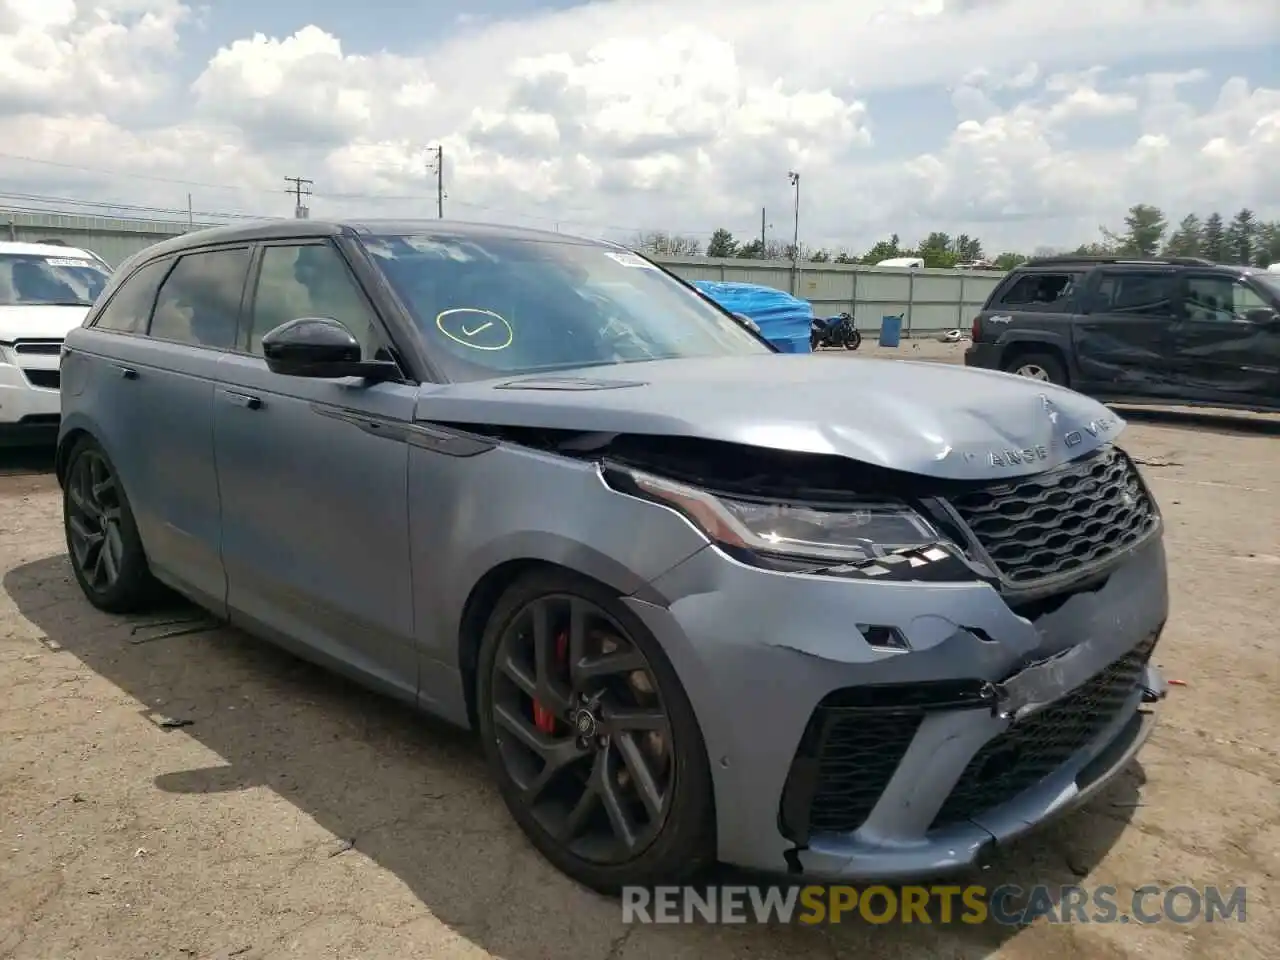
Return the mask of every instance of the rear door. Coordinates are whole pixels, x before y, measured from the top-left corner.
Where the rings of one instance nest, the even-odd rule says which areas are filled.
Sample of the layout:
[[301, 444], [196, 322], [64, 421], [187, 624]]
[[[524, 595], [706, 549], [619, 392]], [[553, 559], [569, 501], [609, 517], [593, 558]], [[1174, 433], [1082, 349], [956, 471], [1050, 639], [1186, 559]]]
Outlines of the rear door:
[[1174, 361], [1187, 400], [1210, 403], [1280, 405], [1280, 330], [1249, 317], [1251, 311], [1274, 309], [1273, 305], [1243, 279], [1228, 274], [1190, 271], [1182, 276], [1180, 307], [1173, 329]]
[[1110, 265], [1098, 268], [1090, 278], [1083, 293], [1081, 311], [1074, 328], [1075, 352], [1079, 369], [1081, 389], [1105, 397], [1159, 398], [1177, 391], [1173, 362], [1173, 327], [1177, 294], [1177, 272], [1171, 267], [1136, 265]]
[[79, 346], [88, 369], [83, 388], [95, 392], [92, 402], [77, 402], [80, 409], [94, 411], [100, 438], [125, 484], [151, 568], [157, 575], [221, 615], [227, 590], [220, 553], [221, 505], [214, 462], [213, 433], [214, 380], [219, 361], [234, 342], [249, 262], [248, 246], [195, 251], [142, 266], [117, 290]]
[[1010, 276], [995, 289], [977, 320], [977, 333], [982, 343], [996, 345], [991, 365], [1006, 367], [1010, 353], [1052, 347], [1066, 359], [1070, 357], [1070, 327], [1077, 300], [1077, 292], [1084, 273], [1077, 268], [1024, 270]]
[[414, 645], [407, 488], [408, 466], [407, 430], [418, 398], [416, 384], [387, 382], [370, 385], [356, 378], [330, 380], [282, 376], [269, 371], [261, 351], [262, 334], [289, 320], [313, 315], [342, 321], [361, 343], [365, 358], [394, 359], [384, 327], [340, 250], [330, 241], [265, 242], [259, 249], [253, 293], [235, 352], [223, 357], [214, 399], [214, 433], [223, 510], [223, 555], [229, 583], [228, 604], [232, 621], [267, 630], [279, 638], [406, 699], [416, 696], [417, 657]]

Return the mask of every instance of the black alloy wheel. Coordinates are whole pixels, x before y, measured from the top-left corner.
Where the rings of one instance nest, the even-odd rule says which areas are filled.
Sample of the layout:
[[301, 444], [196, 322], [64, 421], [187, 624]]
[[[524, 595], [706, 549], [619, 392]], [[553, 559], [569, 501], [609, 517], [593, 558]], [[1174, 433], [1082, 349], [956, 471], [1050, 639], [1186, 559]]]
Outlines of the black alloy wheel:
[[479, 701], [485, 744], [510, 810], [535, 845], [561, 870], [594, 889], [612, 893], [623, 885], [664, 882], [700, 867], [709, 854], [711, 785], [703, 744], [686, 697], [657, 645], [634, 617], [596, 584], [550, 570], [509, 593], [496, 611], [482, 651]]
[[862, 335], [860, 331], [851, 327], [846, 330], [843, 345], [846, 350], [857, 350], [861, 344], [862, 340]]
[[131, 509], [115, 469], [100, 446], [87, 437], [77, 445], [69, 457], [63, 492], [64, 529], [73, 570], [82, 590], [93, 605], [107, 612], [120, 613], [138, 611], [154, 597], [156, 585], [150, 573]]

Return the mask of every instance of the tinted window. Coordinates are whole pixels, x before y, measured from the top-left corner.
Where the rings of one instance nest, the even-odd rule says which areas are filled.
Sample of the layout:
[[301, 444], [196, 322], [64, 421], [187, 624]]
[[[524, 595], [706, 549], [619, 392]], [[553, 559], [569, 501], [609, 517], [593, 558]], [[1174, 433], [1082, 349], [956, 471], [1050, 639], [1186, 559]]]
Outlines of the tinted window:
[[771, 354], [772, 350], [694, 291], [636, 255], [617, 249], [583, 242], [501, 237], [472, 238], [424, 234], [368, 237], [362, 241], [410, 313], [427, 348], [451, 380], [481, 379], [507, 374], [673, 358]]
[[152, 337], [207, 347], [230, 348], [235, 342], [238, 316], [248, 263], [248, 249], [242, 248], [191, 254], [181, 257], [161, 287], [149, 332]]
[[368, 359], [376, 353], [381, 342], [373, 312], [340, 253], [330, 245], [271, 246], [264, 248], [246, 345], [249, 352], [260, 355], [262, 336], [281, 324], [302, 317], [326, 317], [342, 322], [361, 344], [363, 355]]
[[1092, 303], [1092, 312], [1144, 316], [1166, 317], [1171, 315], [1176, 279], [1174, 273], [1136, 272], [1113, 272], [1101, 276]]
[[90, 306], [104, 288], [109, 278], [109, 272], [98, 263], [83, 256], [56, 256], [13, 254], [0, 254], [0, 305], [57, 305]]
[[1065, 310], [1076, 286], [1077, 275], [1065, 273], [1026, 273], [1016, 279], [999, 300], [1000, 305], [1012, 307], [1022, 310], [1038, 310], [1051, 311], [1057, 309]]
[[1183, 304], [1183, 315], [1189, 319], [1216, 322], [1244, 322], [1248, 311], [1269, 307], [1258, 293], [1237, 279], [1221, 276], [1191, 276], [1187, 278], [1187, 289]]
[[116, 291], [95, 321], [94, 328], [131, 333], [145, 333], [156, 298], [159, 286], [174, 261], [167, 259], [147, 264], [131, 274]]

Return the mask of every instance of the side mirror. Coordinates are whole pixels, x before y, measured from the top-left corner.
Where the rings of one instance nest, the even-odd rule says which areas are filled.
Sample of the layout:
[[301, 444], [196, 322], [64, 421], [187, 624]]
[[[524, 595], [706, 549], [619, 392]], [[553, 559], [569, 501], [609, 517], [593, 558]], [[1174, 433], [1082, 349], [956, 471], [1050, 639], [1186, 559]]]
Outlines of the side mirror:
[[1263, 307], [1250, 310], [1245, 314], [1245, 319], [1249, 322], [1257, 325], [1265, 329], [1280, 329], [1280, 313], [1272, 309]]
[[395, 363], [384, 361], [363, 361], [360, 343], [343, 324], [331, 318], [307, 317], [289, 321], [269, 331], [262, 339], [262, 350], [269, 369], [274, 373], [289, 376], [332, 379], [348, 377], [359, 377], [381, 381], [398, 378], [399, 370]]

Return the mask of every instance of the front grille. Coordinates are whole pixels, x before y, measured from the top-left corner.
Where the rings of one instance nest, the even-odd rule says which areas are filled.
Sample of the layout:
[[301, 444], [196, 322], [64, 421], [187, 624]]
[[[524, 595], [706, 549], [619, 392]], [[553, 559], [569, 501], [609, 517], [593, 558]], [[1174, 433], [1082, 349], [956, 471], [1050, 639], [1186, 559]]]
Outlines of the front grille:
[[972, 759], [933, 822], [931, 830], [963, 822], [1016, 797], [1046, 777], [1098, 737], [1105, 728], [1116, 719], [1131, 696], [1154, 649], [1157, 637], [1153, 635], [1071, 692], [989, 741]]
[[39, 369], [28, 369], [24, 368], [23, 372], [27, 379], [33, 386], [52, 389], [58, 389], [60, 385], [60, 371], [56, 369], [51, 370]]
[[780, 826], [783, 834], [798, 844], [806, 843], [812, 833], [840, 833], [856, 831], [868, 817], [898, 767], [926, 714], [930, 711], [987, 707], [985, 686], [978, 680], [875, 685], [837, 690], [822, 699], [808, 723], [791, 766], [781, 799]]
[[62, 345], [62, 341], [54, 340], [18, 340], [13, 343], [13, 349], [16, 353], [24, 355], [55, 356], [60, 355]]
[[1157, 523], [1156, 507], [1144, 490], [1135, 467], [1124, 453], [1110, 444], [1095, 453], [1042, 474], [996, 484], [952, 498], [950, 503], [1003, 575], [1014, 584], [1023, 585], [1090, 567], [1139, 542]]

